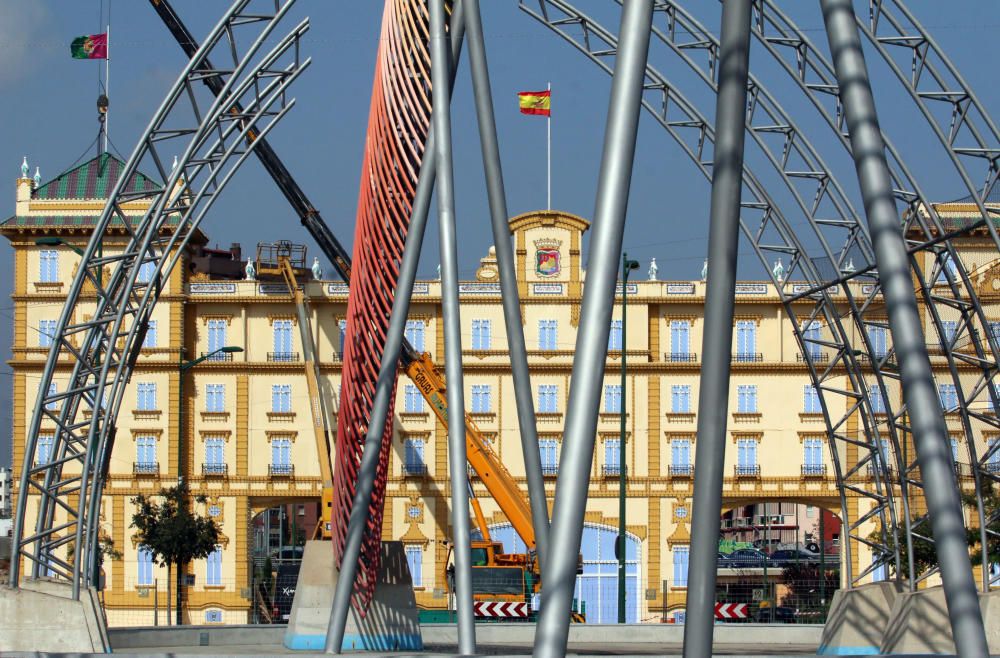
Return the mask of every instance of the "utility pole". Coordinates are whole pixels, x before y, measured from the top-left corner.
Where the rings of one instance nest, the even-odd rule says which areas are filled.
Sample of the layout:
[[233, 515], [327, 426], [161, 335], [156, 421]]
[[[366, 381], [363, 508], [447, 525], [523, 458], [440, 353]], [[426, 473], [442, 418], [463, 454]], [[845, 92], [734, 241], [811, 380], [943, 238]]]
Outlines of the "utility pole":
[[620, 429], [619, 452], [619, 532], [616, 544], [616, 556], [618, 560], [618, 623], [622, 624], [626, 623], [626, 459], [626, 436], [627, 432], [626, 421], [626, 401], [627, 379], [626, 348], [627, 329], [626, 324], [627, 290], [628, 277], [631, 271], [639, 268], [638, 261], [628, 259], [627, 252], [622, 253], [622, 316], [620, 349], [621, 353]]

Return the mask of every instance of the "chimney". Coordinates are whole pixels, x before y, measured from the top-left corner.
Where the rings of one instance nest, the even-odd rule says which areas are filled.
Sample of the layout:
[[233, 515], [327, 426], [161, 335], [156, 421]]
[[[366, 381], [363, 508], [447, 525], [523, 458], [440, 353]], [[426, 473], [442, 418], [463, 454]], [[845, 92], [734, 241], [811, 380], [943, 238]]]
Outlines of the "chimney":
[[237, 261], [241, 261], [241, 247], [240, 243], [231, 243], [230, 249], [232, 260]]

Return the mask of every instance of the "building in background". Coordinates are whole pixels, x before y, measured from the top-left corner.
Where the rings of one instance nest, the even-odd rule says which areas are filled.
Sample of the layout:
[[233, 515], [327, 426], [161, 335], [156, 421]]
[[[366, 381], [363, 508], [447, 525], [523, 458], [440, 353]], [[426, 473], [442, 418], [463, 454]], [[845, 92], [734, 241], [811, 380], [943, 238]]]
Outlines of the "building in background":
[[[321, 485], [294, 304], [283, 285], [245, 279], [242, 249], [210, 250], [200, 232], [165, 285], [120, 410], [103, 505], [103, 532], [124, 555], [105, 562], [105, 607], [110, 626], [152, 624], [155, 604], [164, 612], [166, 569], [152, 564], [131, 530], [132, 497], [186, 480], [208, 500], [197, 510], [214, 518], [223, 530], [216, 553], [189, 566], [185, 603], [187, 622], [239, 624], [269, 616], [257, 594], [268, 561], [294, 559], [299, 540], [311, 537]], [[653, 621], [682, 614], [686, 595], [705, 283], [656, 279], [628, 282], [628, 333], [622, 333], [620, 304], [614, 309], [583, 540], [583, 572], [576, 587], [591, 622], [616, 621], [619, 445], [621, 413], [626, 413], [628, 486], [627, 591], [629, 621]], [[772, 283], [742, 280], [737, 289], [722, 541], [760, 541], [760, 516], [784, 544], [819, 535], [818, 520], [822, 513], [829, 542], [839, 533], [840, 500], [832, 470], [824, 420], [799, 346]], [[14, 472], [19, 474], [36, 390], [67, 290], [80, 260], [72, 248], [85, 246], [123, 163], [106, 153], [46, 183], [17, 179], [15, 213], [0, 228], [14, 249], [13, 439]], [[557, 474], [584, 280], [582, 242], [588, 221], [561, 211], [526, 212], [510, 220], [546, 486], [551, 497]], [[420, 606], [445, 607], [445, 539], [449, 537], [447, 435], [414, 386], [403, 376], [398, 383], [382, 538], [404, 542]], [[484, 255], [462, 254], [466, 264], [478, 262], [475, 279], [459, 283], [467, 409], [526, 492], [495, 254]], [[305, 282], [323, 388], [337, 412], [348, 286], [332, 279]], [[444, 355], [440, 282], [417, 281], [405, 333], [411, 344], [441, 364]], [[480, 481], [472, 477], [493, 536], [515, 551], [524, 548]], [[991, 282], [996, 253], [969, 239], [970, 266]], [[181, 373], [178, 363], [208, 354], [224, 346], [242, 347], [242, 353], [221, 354]], [[104, 239], [105, 254], [121, 248], [126, 233], [117, 226]], [[627, 391], [621, 390], [620, 357], [628, 354]], [[72, 364], [60, 364], [55, 386], [63, 386]], [[853, 556], [855, 573], [872, 558], [863, 552]], [[844, 447], [843, 464], [856, 462], [858, 454]], [[859, 517], [861, 500], [848, 494], [848, 504]], [[39, 245], [38, 239], [60, 237], [64, 245]], [[36, 457], [49, 459], [43, 434]], [[275, 233], [272, 240], [295, 239], [295, 234]], [[177, 472], [181, 448], [187, 468]], [[792, 524], [789, 509], [805, 515]], [[143, 177], [129, 184], [156, 185]], [[859, 434], [857, 421], [844, 431]]]

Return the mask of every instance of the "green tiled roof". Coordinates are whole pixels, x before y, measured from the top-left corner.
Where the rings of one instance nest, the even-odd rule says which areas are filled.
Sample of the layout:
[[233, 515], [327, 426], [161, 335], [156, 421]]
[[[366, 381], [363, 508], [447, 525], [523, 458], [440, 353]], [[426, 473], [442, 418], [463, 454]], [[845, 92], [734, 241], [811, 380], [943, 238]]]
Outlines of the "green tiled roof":
[[[33, 215], [31, 216], [13, 216], [0, 224], [0, 228], [29, 227], [93, 227], [101, 216], [97, 215]], [[166, 224], [177, 225], [178, 218], [174, 213], [166, 219]], [[121, 219], [116, 216], [111, 219], [111, 226], [121, 226]], [[135, 216], [135, 220], [140, 220], [142, 216]]]
[[[56, 178], [37, 187], [32, 193], [32, 199], [104, 199], [111, 193], [125, 167], [125, 163], [109, 153], [102, 154], [62, 174]], [[125, 187], [125, 192], [152, 191], [160, 189], [161, 185], [140, 172], [135, 172]]]

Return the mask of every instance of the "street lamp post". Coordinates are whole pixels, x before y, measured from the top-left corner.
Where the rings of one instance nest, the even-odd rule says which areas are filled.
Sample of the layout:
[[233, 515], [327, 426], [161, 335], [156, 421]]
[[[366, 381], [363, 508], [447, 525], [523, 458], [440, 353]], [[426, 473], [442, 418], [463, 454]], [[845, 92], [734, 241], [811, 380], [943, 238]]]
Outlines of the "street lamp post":
[[[184, 347], [180, 348], [178, 368], [179, 375], [178, 388], [178, 446], [177, 477], [178, 485], [183, 482], [185, 467], [184, 394], [184, 373], [200, 363], [209, 359], [217, 354], [225, 353], [229, 354], [243, 352], [243, 348], [234, 346], [226, 346], [210, 352], [198, 358], [188, 361], [184, 360]], [[184, 576], [178, 567], [177, 571], [176, 594], [176, 625], [182, 625], [182, 611], [181, 607]]]
[[627, 259], [627, 253], [622, 253], [622, 306], [621, 351], [620, 431], [619, 452], [619, 531], [616, 549], [618, 561], [618, 622], [624, 624], [626, 620], [626, 469], [626, 339], [626, 310], [628, 277], [631, 271], [639, 268], [639, 262]]

